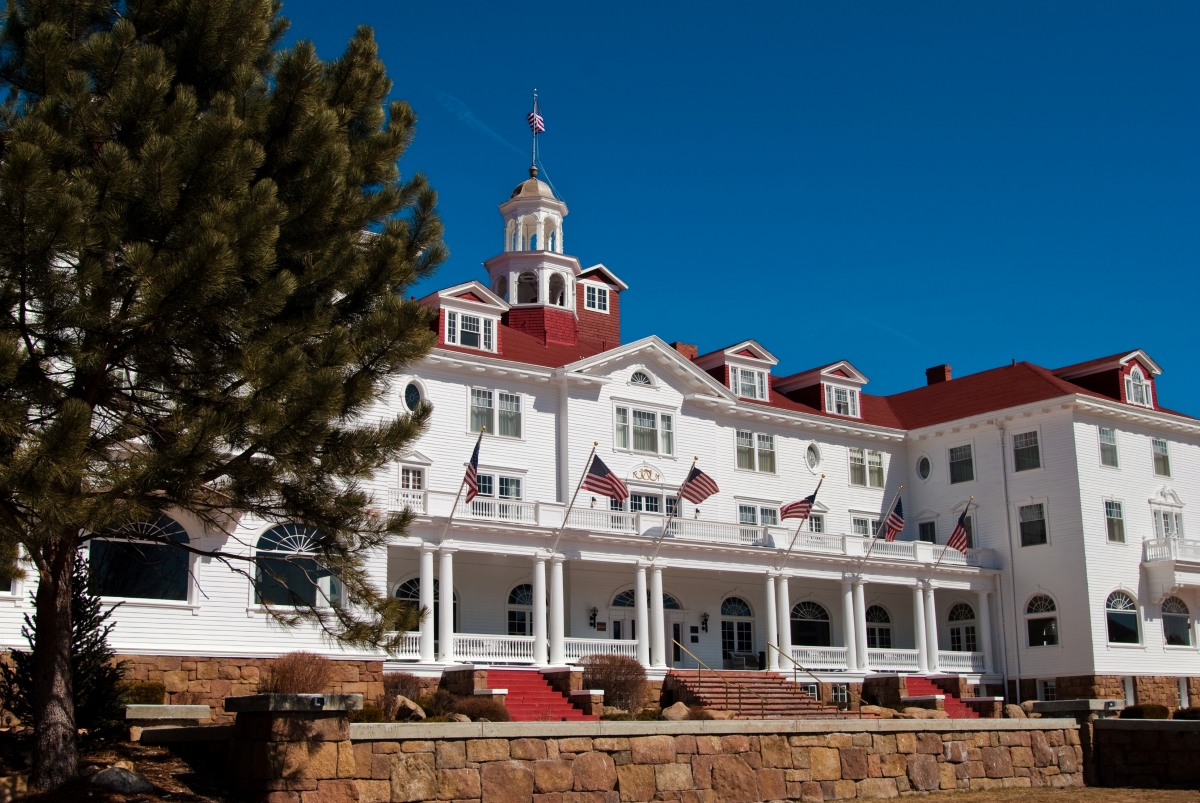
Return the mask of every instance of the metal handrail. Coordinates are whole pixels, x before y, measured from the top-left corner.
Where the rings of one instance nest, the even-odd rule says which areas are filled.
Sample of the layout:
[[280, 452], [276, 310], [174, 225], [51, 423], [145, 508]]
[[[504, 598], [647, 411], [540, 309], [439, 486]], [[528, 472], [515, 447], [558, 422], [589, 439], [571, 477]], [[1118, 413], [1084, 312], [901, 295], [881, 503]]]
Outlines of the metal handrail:
[[[792, 662], [793, 666], [793, 683], [798, 683], [796, 673], [797, 669], [803, 671], [813, 679], [819, 685], [821, 681], [812, 671], [802, 665], [791, 656], [786, 654], [775, 645], [767, 642], [768, 650], [773, 649], [781, 656]], [[849, 683], [845, 683], [847, 694], [857, 698], [859, 704], [861, 709], [863, 703], [861, 694], [856, 694], [852, 689]], [[857, 712], [860, 719], [862, 718], [861, 710]]]
[[710, 667], [689, 650], [676, 640], [672, 638], [672, 643], [694, 659], [697, 663], [697, 683], [701, 683], [701, 667], [710, 671], [725, 684], [726, 699], [725, 700], [726, 710], [729, 710], [729, 690], [732, 685], [738, 688], [737, 709], [741, 713], [741, 692], [743, 688], [753, 696], [757, 697], [760, 703], [760, 718], [765, 719], [765, 707], [766, 699], [742, 684], [731, 683], [718, 672]]

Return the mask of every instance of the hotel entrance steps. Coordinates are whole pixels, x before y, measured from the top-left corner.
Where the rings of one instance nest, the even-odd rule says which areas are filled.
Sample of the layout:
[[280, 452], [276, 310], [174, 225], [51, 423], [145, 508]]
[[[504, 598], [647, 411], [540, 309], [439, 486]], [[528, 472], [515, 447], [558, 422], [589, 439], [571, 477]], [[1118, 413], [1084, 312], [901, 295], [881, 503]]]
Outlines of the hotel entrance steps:
[[906, 675], [905, 680], [908, 697], [921, 697], [933, 695], [944, 695], [944, 710], [951, 719], [971, 719], [980, 718], [979, 713], [973, 710], [961, 701], [959, 697], [937, 684], [935, 680], [920, 676]]
[[513, 721], [529, 722], [538, 721], [596, 721], [599, 717], [586, 715], [572, 705], [564, 695], [554, 689], [537, 670], [505, 670], [489, 668], [487, 674], [488, 688], [507, 689], [505, 704]]
[[[800, 685], [771, 672], [755, 671], [702, 671], [698, 679], [696, 670], [677, 670], [669, 672], [663, 691], [671, 690], [675, 700], [682, 699], [690, 704], [697, 704], [707, 709], [736, 711], [736, 719], [785, 718], [832, 718], [846, 716], [846, 712], [820, 702], [807, 693]], [[738, 700], [738, 686], [742, 687], [740, 704]]]

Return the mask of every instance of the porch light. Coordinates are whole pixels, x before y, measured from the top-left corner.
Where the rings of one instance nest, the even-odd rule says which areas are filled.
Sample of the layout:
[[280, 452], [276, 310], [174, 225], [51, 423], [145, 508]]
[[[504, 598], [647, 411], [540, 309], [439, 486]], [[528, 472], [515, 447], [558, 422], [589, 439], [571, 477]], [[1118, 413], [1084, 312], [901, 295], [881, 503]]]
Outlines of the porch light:
[[701, 627], [704, 633], [708, 633], [709, 614], [703, 613], [701, 617]]
[[590, 505], [593, 510], [596, 507], [597, 499], [595, 496], [592, 496]]
[[590, 614], [589, 623], [592, 629], [596, 628], [598, 612], [598, 608], [592, 607], [589, 613]]
[[698, 508], [695, 508], [694, 517], [697, 521], [699, 519], [700, 513], [700, 508], [696, 507]]

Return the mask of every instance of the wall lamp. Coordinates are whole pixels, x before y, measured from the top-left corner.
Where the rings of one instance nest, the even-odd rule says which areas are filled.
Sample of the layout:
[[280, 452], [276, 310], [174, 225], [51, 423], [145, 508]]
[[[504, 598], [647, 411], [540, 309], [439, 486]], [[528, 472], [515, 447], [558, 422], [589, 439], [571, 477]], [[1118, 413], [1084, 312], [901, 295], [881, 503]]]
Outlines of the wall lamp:
[[597, 624], [598, 608], [592, 607], [589, 612], [590, 617], [589, 619], [589, 623], [592, 629], [595, 629]]
[[707, 633], [709, 629], [708, 625], [710, 617], [708, 613], [703, 613], [701, 619], [701, 627], [703, 632]]

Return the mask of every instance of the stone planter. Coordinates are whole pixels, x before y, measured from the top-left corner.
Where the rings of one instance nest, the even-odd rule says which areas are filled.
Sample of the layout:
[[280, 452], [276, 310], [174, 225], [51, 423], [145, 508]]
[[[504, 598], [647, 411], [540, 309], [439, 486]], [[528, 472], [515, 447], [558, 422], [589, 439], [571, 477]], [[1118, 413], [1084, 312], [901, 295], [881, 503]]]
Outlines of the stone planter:
[[274, 712], [344, 712], [352, 710], [361, 710], [363, 706], [363, 694], [269, 694], [268, 693], [225, 698], [225, 710], [231, 713]]
[[147, 729], [192, 726], [199, 725], [202, 720], [209, 720], [211, 716], [210, 706], [206, 705], [155, 705], [137, 704], [125, 706], [125, 717], [130, 727], [130, 741], [140, 741], [142, 732]]

